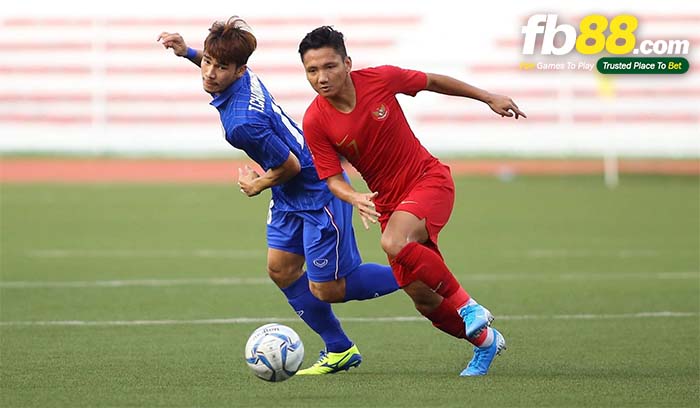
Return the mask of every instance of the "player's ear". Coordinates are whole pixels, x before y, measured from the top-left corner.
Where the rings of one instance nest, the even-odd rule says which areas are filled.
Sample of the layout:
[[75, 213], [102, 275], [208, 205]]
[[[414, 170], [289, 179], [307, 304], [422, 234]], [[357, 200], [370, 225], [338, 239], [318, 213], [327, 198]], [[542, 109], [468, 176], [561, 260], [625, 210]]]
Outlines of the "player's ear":
[[246, 71], [247, 67], [247, 64], [243, 64], [243, 65], [237, 67], [235, 73], [235, 75], [237, 79], [243, 76]]
[[349, 73], [352, 69], [352, 62], [351, 57], [347, 56], [345, 58], [344, 64], [346, 68], [346, 72], [348, 72]]

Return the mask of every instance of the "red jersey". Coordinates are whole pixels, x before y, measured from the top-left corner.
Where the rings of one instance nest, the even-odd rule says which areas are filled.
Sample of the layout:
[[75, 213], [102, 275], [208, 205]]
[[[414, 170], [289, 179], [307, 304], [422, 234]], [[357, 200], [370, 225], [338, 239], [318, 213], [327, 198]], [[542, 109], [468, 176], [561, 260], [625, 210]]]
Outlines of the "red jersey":
[[344, 113], [337, 110], [323, 97], [317, 96], [306, 111], [303, 121], [304, 134], [313, 157], [319, 178], [324, 179], [342, 172], [339, 155], [345, 157], [360, 173], [372, 192], [379, 192], [375, 201], [378, 212], [392, 211], [426, 170], [439, 162], [419, 142], [410, 127], [395, 95], [401, 93], [413, 96], [427, 86], [427, 75], [422, 72], [390, 66], [382, 66], [354, 71], [350, 73], [356, 94], [356, 104], [352, 112]]

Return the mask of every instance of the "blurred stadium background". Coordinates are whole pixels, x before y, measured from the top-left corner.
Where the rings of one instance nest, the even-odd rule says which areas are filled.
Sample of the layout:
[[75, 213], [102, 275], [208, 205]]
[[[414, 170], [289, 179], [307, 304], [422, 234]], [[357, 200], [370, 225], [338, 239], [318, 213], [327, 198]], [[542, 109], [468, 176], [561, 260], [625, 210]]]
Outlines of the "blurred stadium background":
[[0, 64], [0, 151], [4, 153], [60, 153], [97, 155], [230, 157], [237, 154], [223, 142], [217, 116], [202, 88], [196, 67], [165, 50], [155, 40], [160, 31], [180, 32], [192, 47], [200, 47], [212, 21], [237, 13], [248, 19], [258, 37], [260, 46], [248, 65], [261, 76], [282, 107], [299, 122], [314, 93], [306, 81], [296, 49], [302, 36], [316, 26], [329, 23], [345, 33], [354, 68], [389, 64], [452, 75], [480, 87], [512, 96], [530, 118], [518, 122], [499, 118], [480, 103], [425, 93], [403, 105], [417, 135], [430, 150], [440, 155], [531, 157], [599, 157], [608, 154], [624, 157], [697, 158], [700, 154], [700, 77], [695, 59], [700, 41], [697, 30], [700, 10], [694, 2], [646, 3], [623, 1], [600, 12], [609, 16], [626, 13], [638, 16], [637, 43], [644, 39], [688, 39], [690, 43], [690, 71], [683, 75], [652, 75], [602, 76], [595, 71], [549, 71], [520, 68], [522, 62], [596, 62], [601, 55], [585, 56], [576, 53], [554, 58], [522, 55], [521, 27], [532, 13], [558, 12], [561, 22], [577, 25], [582, 16], [599, 11], [585, 2], [572, 2], [564, 8], [553, 2], [503, 2], [468, 6], [465, 10], [456, 10], [451, 2], [438, 2], [429, 7], [420, 2], [301, 2], [281, 3], [264, 1], [233, 6], [224, 1], [207, 2], [207, 8], [182, 7], [172, 8], [168, 2], [156, 1], [125, 7], [120, 3], [108, 4], [32, 2], [16, 3], [2, 11], [0, 44], [4, 55]]

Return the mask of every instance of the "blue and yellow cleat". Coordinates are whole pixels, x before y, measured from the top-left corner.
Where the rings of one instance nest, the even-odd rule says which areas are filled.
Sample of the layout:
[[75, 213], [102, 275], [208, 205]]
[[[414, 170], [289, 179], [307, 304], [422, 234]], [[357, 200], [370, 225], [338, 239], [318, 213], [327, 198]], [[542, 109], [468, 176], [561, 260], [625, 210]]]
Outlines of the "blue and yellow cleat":
[[346, 371], [351, 368], [359, 366], [362, 361], [362, 357], [356, 345], [343, 352], [337, 353], [321, 351], [318, 361], [308, 368], [298, 371], [296, 375], [315, 375], [332, 374], [341, 371]]
[[465, 323], [465, 333], [468, 339], [469, 338], [477, 337], [486, 327], [490, 326], [494, 318], [490, 311], [477, 303], [473, 303], [473, 304], [465, 306], [459, 309], [459, 313]]
[[494, 336], [493, 343], [487, 347], [474, 347], [474, 354], [472, 359], [464, 370], [460, 374], [460, 376], [481, 376], [486, 375], [495, 357], [506, 349], [506, 343], [504, 337], [497, 330], [492, 328]]

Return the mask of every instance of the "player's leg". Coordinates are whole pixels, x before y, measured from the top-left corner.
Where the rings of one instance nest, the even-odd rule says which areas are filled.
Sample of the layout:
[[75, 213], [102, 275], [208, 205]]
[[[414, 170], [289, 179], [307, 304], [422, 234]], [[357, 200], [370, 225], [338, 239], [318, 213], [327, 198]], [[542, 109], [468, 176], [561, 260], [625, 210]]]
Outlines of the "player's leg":
[[329, 304], [316, 298], [310, 291], [307, 273], [303, 269], [305, 259], [303, 253], [303, 222], [292, 213], [282, 212], [276, 212], [271, 206], [267, 228], [268, 250], [268, 260], [267, 267], [269, 276], [282, 291], [290, 304], [300, 318], [313, 330], [320, 335], [328, 349], [335, 350], [344, 350], [351, 346], [352, 342], [343, 331]]
[[[408, 284], [414, 281], [419, 281], [426, 285], [432, 291], [441, 296], [452, 306], [454, 311], [467, 304], [470, 298], [468, 294], [461, 286], [449, 269], [440, 255], [424, 244], [429, 240], [429, 235], [426, 225], [426, 219], [420, 219], [414, 214], [404, 211], [395, 211], [391, 216], [382, 235], [381, 242], [382, 247], [391, 261], [394, 268], [399, 275], [397, 279], [402, 283]], [[424, 310], [429, 314], [433, 310]]]
[[332, 303], [376, 298], [398, 290], [398, 285], [389, 266], [370, 263], [362, 264], [352, 225], [352, 206], [335, 197], [319, 211], [307, 212], [304, 215], [306, 223], [306, 252], [312, 293], [322, 300]]
[[[278, 285], [290, 282], [287, 286], [280, 286], [288, 301], [299, 317], [313, 330], [321, 336], [327, 348], [344, 350], [353, 343], [343, 331], [329, 304], [319, 300], [310, 292], [307, 274], [303, 271], [304, 257], [300, 255], [275, 249], [268, 249], [268, 273], [273, 280]], [[298, 277], [292, 281], [294, 276]]]
[[[318, 297], [325, 300], [340, 300], [344, 299], [347, 282], [341, 274], [348, 269], [357, 269], [360, 261], [358, 252], [354, 242], [354, 235], [352, 230], [341, 230], [338, 222], [342, 222], [342, 217], [337, 218], [333, 208], [329, 205], [318, 211], [308, 211], [298, 213], [300, 218], [304, 218], [304, 230], [303, 239], [310, 285], [314, 294]], [[331, 348], [327, 345], [326, 350], [321, 351], [319, 358], [312, 366], [298, 372], [297, 375], [316, 375], [331, 374], [358, 366], [362, 361], [362, 357], [356, 345], [351, 344]], [[349, 239], [353, 242], [349, 254], [343, 250], [347, 246], [343, 242]], [[390, 268], [386, 267], [390, 273]]]
[[493, 318], [487, 310], [476, 303], [462, 287], [447, 266], [437, 248], [438, 235], [450, 217], [454, 203], [454, 184], [447, 166], [435, 166], [421, 178], [386, 221], [382, 237], [382, 246], [391, 260], [396, 273], [403, 275], [402, 280], [419, 280], [445, 298], [441, 308], [436, 309], [431, 315], [434, 319], [439, 319], [442, 325], [452, 328], [452, 324], [444, 323], [443, 319], [452, 322], [455, 310], [461, 312], [467, 338], [476, 345], [481, 345], [484, 336], [483, 329], [489, 325]]
[[452, 274], [437, 253], [420, 242], [427, 242], [428, 235], [425, 225], [425, 220], [420, 220], [410, 213], [398, 211], [392, 214], [382, 236], [382, 246], [391, 260], [395, 276], [404, 290], [412, 299], [417, 310], [432, 322], [435, 327], [457, 338], [466, 338], [464, 322], [457, 312], [458, 307], [468, 303], [469, 296]]
[[342, 303], [354, 300], [364, 300], [376, 298], [393, 292], [399, 289], [390, 266], [371, 263], [363, 263], [354, 268], [347, 276], [339, 278], [335, 280], [318, 282], [310, 281], [312, 293], [317, 297], [322, 300], [329, 303]]
[[426, 177], [404, 200], [388, 220], [382, 238], [382, 246], [393, 261], [392, 265], [400, 276], [399, 281], [418, 280], [445, 297], [444, 301], [427, 316], [435, 326], [457, 337], [466, 338], [474, 345], [474, 355], [468, 367], [460, 375], [485, 375], [496, 355], [505, 349], [505, 340], [499, 332], [488, 327], [493, 319], [489, 311], [478, 304], [464, 291], [447, 267], [437, 248], [437, 240], [439, 232], [446, 223], [451, 213], [454, 201], [454, 186], [448, 167], [440, 167]]

